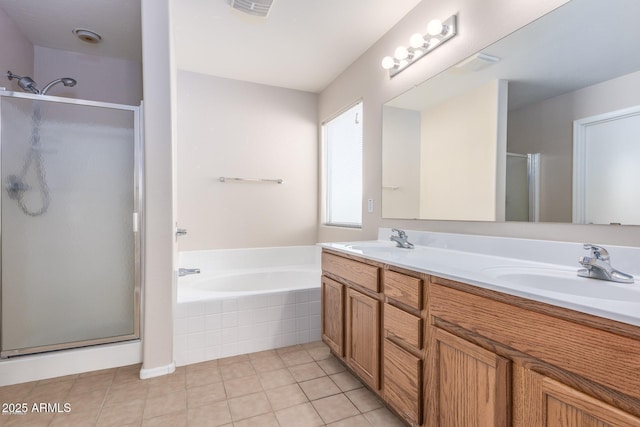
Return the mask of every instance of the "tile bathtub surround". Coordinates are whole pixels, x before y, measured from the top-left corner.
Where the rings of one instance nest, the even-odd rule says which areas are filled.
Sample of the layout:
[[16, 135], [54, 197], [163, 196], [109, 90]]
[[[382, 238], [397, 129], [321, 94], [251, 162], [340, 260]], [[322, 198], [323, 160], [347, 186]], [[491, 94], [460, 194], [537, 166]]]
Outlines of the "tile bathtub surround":
[[366, 388], [333, 357], [323, 343], [317, 341], [299, 345], [237, 356], [180, 367], [171, 375], [144, 380], [138, 378], [140, 366], [136, 365], [4, 387], [0, 387], [0, 402], [51, 403], [70, 404], [70, 412], [30, 412], [25, 415], [0, 415], [0, 426], [188, 426], [273, 426], [278, 427], [351, 426], [404, 426], [401, 422]]
[[321, 297], [320, 288], [310, 289], [210, 300], [183, 302], [176, 305], [174, 328], [174, 357], [177, 365], [181, 366], [216, 359], [320, 340], [320, 301]]

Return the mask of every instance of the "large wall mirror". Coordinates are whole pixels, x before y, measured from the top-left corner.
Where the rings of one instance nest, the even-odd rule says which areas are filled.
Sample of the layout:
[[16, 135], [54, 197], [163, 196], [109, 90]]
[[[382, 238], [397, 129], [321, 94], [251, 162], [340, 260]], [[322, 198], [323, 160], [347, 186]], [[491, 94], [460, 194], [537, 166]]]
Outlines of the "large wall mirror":
[[640, 12], [640, 0], [573, 0], [554, 11], [383, 105], [383, 150], [382, 213], [384, 218], [490, 221], [523, 221], [595, 224], [640, 224], [640, 26], [637, 22]]

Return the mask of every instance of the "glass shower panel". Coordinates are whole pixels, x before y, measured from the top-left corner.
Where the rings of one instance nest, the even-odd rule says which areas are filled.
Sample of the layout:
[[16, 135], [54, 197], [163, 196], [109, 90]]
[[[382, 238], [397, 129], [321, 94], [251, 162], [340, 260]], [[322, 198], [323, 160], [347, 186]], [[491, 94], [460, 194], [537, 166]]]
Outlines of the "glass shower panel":
[[1, 267], [2, 313], [1, 347], [3, 356], [74, 346], [134, 338], [138, 333], [136, 303], [136, 245], [132, 220], [135, 207], [135, 111], [45, 100], [1, 96], [0, 143], [2, 263]]
[[528, 170], [528, 159], [526, 155], [507, 153], [506, 174], [506, 202], [505, 211], [506, 221], [529, 221], [529, 193]]

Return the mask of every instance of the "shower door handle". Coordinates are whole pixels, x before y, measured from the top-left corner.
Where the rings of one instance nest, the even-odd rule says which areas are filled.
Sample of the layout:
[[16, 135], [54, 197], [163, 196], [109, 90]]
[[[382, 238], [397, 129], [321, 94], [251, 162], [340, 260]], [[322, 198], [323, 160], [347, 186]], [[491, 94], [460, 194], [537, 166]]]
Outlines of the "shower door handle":
[[139, 213], [137, 212], [133, 212], [133, 231], [134, 233], [138, 233], [140, 228], [140, 222]]
[[179, 237], [184, 236], [188, 234], [187, 229], [181, 228], [176, 228], [176, 237]]

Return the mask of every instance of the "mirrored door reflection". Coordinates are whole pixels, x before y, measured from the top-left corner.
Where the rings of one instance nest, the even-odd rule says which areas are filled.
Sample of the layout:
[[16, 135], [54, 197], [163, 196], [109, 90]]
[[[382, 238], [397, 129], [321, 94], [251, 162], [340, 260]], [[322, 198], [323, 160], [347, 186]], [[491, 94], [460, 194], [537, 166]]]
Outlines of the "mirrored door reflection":
[[640, 145], [637, 140], [640, 133], [640, 105], [622, 110], [613, 111], [575, 121], [574, 130], [573, 222], [583, 224], [640, 224], [640, 169], [637, 164], [640, 157]]

